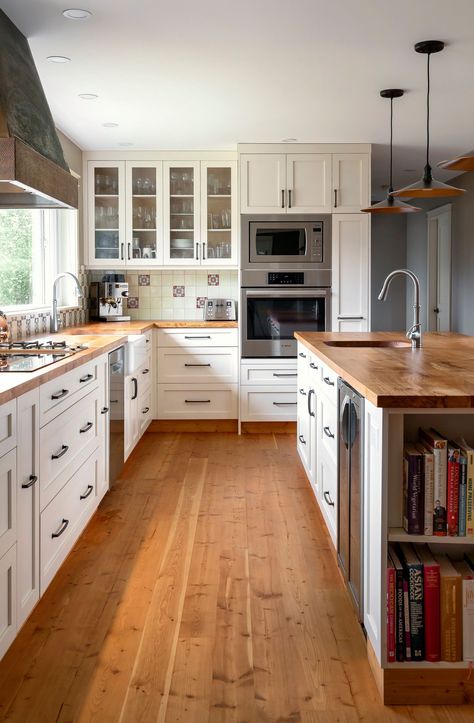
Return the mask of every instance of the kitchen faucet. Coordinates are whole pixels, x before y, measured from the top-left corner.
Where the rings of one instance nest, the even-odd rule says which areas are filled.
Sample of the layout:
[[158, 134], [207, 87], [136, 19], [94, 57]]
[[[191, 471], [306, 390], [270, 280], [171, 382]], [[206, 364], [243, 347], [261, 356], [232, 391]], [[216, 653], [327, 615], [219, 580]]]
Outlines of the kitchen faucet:
[[386, 300], [389, 287], [394, 277], [398, 275], [405, 275], [413, 281], [414, 287], [414, 314], [413, 323], [406, 333], [407, 338], [411, 339], [412, 349], [417, 349], [421, 347], [420, 299], [420, 285], [419, 280], [415, 274], [409, 270], [405, 269], [397, 269], [388, 274], [385, 280], [382, 288], [379, 294], [378, 298], [381, 302]]
[[58, 300], [57, 299], [57, 292], [58, 282], [62, 277], [70, 276], [75, 281], [78, 298], [84, 296], [78, 279], [72, 272], [61, 272], [56, 277], [53, 283], [52, 304], [50, 324], [50, 333], [57, 333], [59, 328], [59, 319], [57, 309]]

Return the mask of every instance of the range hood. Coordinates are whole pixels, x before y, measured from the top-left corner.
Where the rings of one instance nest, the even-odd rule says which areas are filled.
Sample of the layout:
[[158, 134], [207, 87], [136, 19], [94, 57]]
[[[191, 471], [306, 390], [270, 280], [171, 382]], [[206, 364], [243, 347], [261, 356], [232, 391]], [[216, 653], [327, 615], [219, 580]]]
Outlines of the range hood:
[[0, 9], [0, 208], [78, 208], [78, 181], [73, 177], [65, 160], [62, 149], [27, 39]]

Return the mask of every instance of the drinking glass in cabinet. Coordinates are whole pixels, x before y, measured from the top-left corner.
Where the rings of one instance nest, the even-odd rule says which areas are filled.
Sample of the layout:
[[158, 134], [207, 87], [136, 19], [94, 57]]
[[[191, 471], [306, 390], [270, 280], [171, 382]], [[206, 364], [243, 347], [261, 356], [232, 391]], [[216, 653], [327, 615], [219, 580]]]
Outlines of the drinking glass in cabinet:
[[170, 168], [170, 195], [174, 196], [179, 195], [193, 195], [194, 191], [194, 168]]
[[227, 196], [231, 194], [231, 169], [226, 167], [222, 168], [208, 168], [207, 185], [207, 192], [209, 196]]
[[103, 230], [95, 232], [95, 256], [99, 259], [118, 259], [119, 255], [119, 237], [117, 231], [112, 231]]
[[154, 206], [138, 205], [134, 204], [133, 209], [133, 225], [134, 229], [148, 229], [152, 230], [156, 228], [156, 210]]
[[97, 168], [94, 170], [95, 176], [95, 195], [117, 195], [118, 191], [118, 168]]
[[95, 225], [96, 229], [118, 229], [118, 208], [116, 203], [107, 203], [105, 199], [96, 199], [95, 212]]
[[156, 168], [134, 168], [132, 171], [132, 189], [133, 195], [141, 196], [154, 195], [156, 194]]

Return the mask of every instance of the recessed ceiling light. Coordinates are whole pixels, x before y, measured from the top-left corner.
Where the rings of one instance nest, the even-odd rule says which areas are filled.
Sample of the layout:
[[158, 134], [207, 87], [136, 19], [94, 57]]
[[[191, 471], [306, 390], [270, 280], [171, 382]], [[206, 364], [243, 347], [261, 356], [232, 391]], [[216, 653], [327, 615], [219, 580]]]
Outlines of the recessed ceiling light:
[[128, 147], [133, 146], [133, 143], [129, 142], [121, 142], [120, 141], [119, 146], [124, 147]]
[[89, 100], [93, 100], [98, 98], [99, 97], [97, 94], [89, 93], [82, 93], [77, 95], [82, 99]]
[[70, 8], [72, 9], [67, 9], [62, 12], [63, 16], [68, 19], [75, 20], [81, 20], [89, 18], [92, 14], [90, 11], [82, 9], [74, 8]]
[[295, 138], [285, 138], [281, 140], [283, 141], [281, 142], [286, 143], [292, 143], [297, 142], [297, 139]]
[[103, 127], [108, 128], [114, 128], [119, 126], [119, 124], [115, 122], [106, 122], [108, 123], [103, 123]]
[[47, 60], [54, 63], [58, 63], [58, 64], [70, 62], [71, 60], [69, 57], [57, 55], [47, 56]]

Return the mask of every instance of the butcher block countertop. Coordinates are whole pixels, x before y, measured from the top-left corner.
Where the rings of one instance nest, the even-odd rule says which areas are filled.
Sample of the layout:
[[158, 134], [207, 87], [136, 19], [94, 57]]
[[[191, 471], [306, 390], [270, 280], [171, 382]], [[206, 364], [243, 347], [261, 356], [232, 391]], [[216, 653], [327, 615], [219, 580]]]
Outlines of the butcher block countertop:
[[296, 332], [295, 337], [375, 406], [393, 408], [474, 408], [474, 337], [452, 333], [425, 333], [422, 337], [422, 348], [414, 350], [409, 347], [390, 348], [384, 347], [352, 347], [330, 346], [325, 343], [330, 341], [360, 343], [366, 340], [386, 342], [406, 342], [405, 334], [401, 332], [349, 333], [312, 333]]
[[155, 328], [238, 328], [238, 321], [205, 321], [193, 320], [189, 321], [181, 320], [156, 320], [144, 321], [136, 320], [138, 321], [120, 322], [90, 322], [86, 324], [75, 326], [64, 330], [64, 333], [85, 334], [140, 334]]

